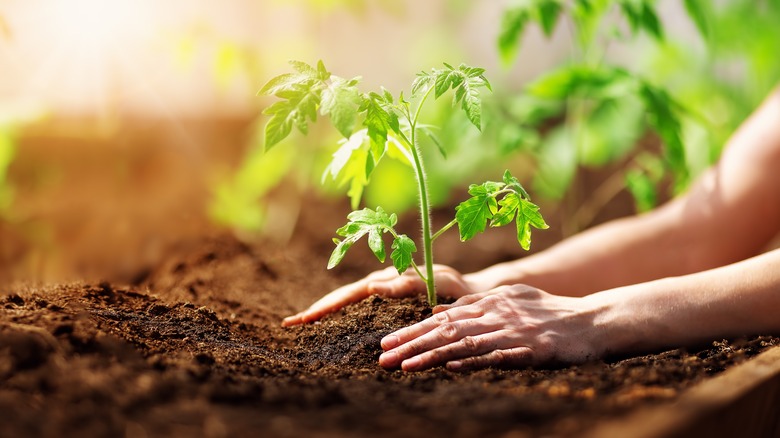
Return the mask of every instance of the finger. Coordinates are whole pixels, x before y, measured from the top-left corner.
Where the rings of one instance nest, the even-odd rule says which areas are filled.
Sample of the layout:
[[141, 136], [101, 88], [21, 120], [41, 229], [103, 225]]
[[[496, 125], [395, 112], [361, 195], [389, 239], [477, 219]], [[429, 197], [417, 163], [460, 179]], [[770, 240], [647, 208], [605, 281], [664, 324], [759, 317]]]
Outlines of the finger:
[[465, 358], [447, 362], [446, 367], [452, 371], [462, 371], [486, 368], [491, 367], [514, 368], [522, 368], [534, 365], [535, 361], [533, 350], [528, 347], [518, 347], [507, 349], [498, 349], [479, 356]]
[[508, 335], [505, 330], [486, 332], [475, 335], [468, 335], [455, 342], [422, 353], [418, 355], [405, 360], [401, 364], [401, 368], [406, 371], [418, 371], [447, 363], [455, 360], [473, 357], [478, 357], [493, 351], [509, 347], [511, 342]]
[[478, 318], [484, 314], [480, 309], [473, 307], [463, 307], [446, 312], [439, 313], [411, 326], [400, 329], [386, 336], [382, 339], [380, 344], [384, 350], [389, 350], [413, 340], [435, 329], [441, 325], [465, 319]]
[[407, 275], [399, 276], [397, 275], [390, 280], [384, 281], [372, 281], [368, 283], [367, 288], [370, 295], [374, 294], [388, 297], [399, 298], [426, 292], [426, 284], [417, 276], [411, 276]]
[[444, 304], [438, 305], [432, 309], [433, 314], [435, 314], [454, 308], [468, 305], [473, 304], [482, 299], [488, 296], [493, 295], [500, 292], [500, 288], [499, 290], [493, 290], [484, 292], [468, 294], [463, 296], [457, 300], [453, 303], [449, 304]]
[[282, 326], [289, 326], [301, 324], [319, 320], [325, 315], [333, 312], [349, 304], [362, 300], [370, 295], [366, 286], [368, 282], [365, 279], [351, 284], [343, 286], [329, 293], [313, 304], [307, 309], [295, 315], [285, 318], [282, 322]]

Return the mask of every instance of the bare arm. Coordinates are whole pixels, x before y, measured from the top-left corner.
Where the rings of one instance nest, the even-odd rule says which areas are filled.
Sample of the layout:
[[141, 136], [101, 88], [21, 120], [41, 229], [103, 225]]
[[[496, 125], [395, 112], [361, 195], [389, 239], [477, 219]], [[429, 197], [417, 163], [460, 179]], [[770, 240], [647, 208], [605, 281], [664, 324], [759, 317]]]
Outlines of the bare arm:
[[[599, 291], [661, 278], [689, 274], [739, 261], [758, 254], [780, 230], [780, 88], [777, 88], [731, 138], [719, 164], [706, 172], [688, 193], [650, 213], [611, 222], [584, 232], [538, 254], [515, 261], [496, 265], [475, 273], [463, 275], [449, 267], [437, 266], [436, 276], [440, 294], [456, 297], [489, 290], [498, 286], [524, 283], [559, 295], [582, 296]], [[284, 326], [311, 322], [350, 303], [374, 294], [399, 297], [424, 292], [425, 284], [413, 274], [398, 276], [390, 268], [333, 291], [307, 309], [284, 320]]]
[[665, 277], [682, 275], [732, 263], [758, 254], [780, 230], [780, 87], [765, 100], [763, 104], [741, 127], [729, 141], [719, 164], [706, 172], [687, 194], [652, 212], [639, 216], [614, 221], [581, 233], [541, 253], [516, 261], [497, 265], [463, 277], [467, 282], [487, 287], [523, 282], [557, 294], [579, 296], [601, 290]]
[[459, 370], [497, 366], [523, 367], [554, 363], [577, 363], [616, 353], [645, 352], [672, 346], [683, 346], [720, 338], [763, 333], [780, 334], [780, 249], [734, 264], [680, 277], [674, 277], [608, 290], [583, 297], [567, 297], [552, 295], [524, 285], [504, 286], [493, 291], [465, 296], [450, 306], [438, 306], [433, 317], [388, 335], [381, 341], [385, 351], [380, 358], [381, 366], [414, 371], [445, 364], [451, 370]]

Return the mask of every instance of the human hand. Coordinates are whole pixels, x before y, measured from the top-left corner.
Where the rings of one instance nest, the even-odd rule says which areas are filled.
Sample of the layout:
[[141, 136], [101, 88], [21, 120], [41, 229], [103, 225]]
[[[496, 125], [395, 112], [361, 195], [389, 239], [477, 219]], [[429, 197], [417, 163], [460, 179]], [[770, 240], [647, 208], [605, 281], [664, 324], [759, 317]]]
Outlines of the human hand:
[[[331, 292], [313, 304], [307, 309], [295, 315], [285, 318], [282, 322], [282, 326], [289, 326], [312, 322], [320, 319], [325, 315], [336, 311], [347, 305], [364, 299], [373, 295], [398, 298], [426, 293], [426, 284], [412, 269], [399, 276], [395, 268], [390, 267], [380, 271], [377, 271], [358, 281], [341, 287]], [[446, 265], [434, 265], [434, 274], [438, 293], [443, 296], [458, 298], [478, 291], [478, 285], [468, 279], [468, 275], [462, 275], [456, 270]]]
[[400, 367], [406, 371], [417, 371], [444, 364], [451, 370], [467, 370], [493, 366], [522, 367], [551, 363], [579, 363], [595, 357], [599, 354], [595, 344], [596, 329], [594, 320], [597, 310], [588, 299], [556, 296], [525, 285], [502, 286], [492, 291], [464, 296], [452, 304], [435, 307], [433, 316], [421, 322], [388, 335], [380, 343], [385, 352], [379, 358], [380, 365], [386, 368]]

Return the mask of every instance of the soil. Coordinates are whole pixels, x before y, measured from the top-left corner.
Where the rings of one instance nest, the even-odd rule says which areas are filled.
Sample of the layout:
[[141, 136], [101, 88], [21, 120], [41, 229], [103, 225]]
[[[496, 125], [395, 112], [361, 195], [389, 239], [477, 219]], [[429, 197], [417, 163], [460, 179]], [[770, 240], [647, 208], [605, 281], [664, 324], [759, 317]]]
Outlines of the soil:
[[[378, 367], [379, 339], [391, 331], [428, 317], [430, 311], [420, 299], [391, 300], [375, 297], [350, 306], [314, 324], [286, 329], [279, 326], [281, 318], [310, 304], [324, 293], [378, 268], [367, 249], [356, 246], [337, 270], [325, 271], [332, 231], [342, 223], [348, 208], [344, 201], [306, 199], [308, 214], [301, 215], [293, 240], [284, 246], [263, 240], [247, 243], [216, 229], [195, 213], [205, 189], [190, 177], [194, 173], [179, 160], [160, 161], [155, 142], [129, 155], [144, 165], [124, 167], [126, 174], [114, 185], [106, 184], [115, 169], [94, 158], [91, 168], [75, 157], [76, 169], [62, 172], [59, 181], [79, 190], [62, 190], [59, 183], [33, 188], [30, 174], [61, 143], [42, 139], [27, 144], [13, 170], [21, 200], [17, 211], [35, 212], [26, 219], [0, 224], [4, 263], [0, 277], [31, 267], [41, 276], [32, 280], [0, 283], [0, 437], [40, 436], [213, 437], [242, 436], [316, 437], [373, 436], [437, 437], [575, 435], [605, 419], [620, 416], [640, 406], [674, 400], [688, 388], [780, 343], [780, 338], [767, 336], [716, 341], [698, 348], [672, 350], [640, 357], [616, 358], [565, 368], [509, 370], [492, 369], [456, 374], [440, 368], [414, 374]], [[462, 249], [455, 235], [438, 240], [440, 261], [465, 271], [519, 256], [511, 231], [493, 230]], [[41, 257], [27, 247], [43, 221], [49, 226], [48, 239], [57, 243], [56, 264], [35, 262]], [[557, 240], [540, 232], [533, 245], [541, 249]], [[445, 224], [448, 210], [435, 213], [434, 220]], [[77, 156], [92, 156], [106, 146], [101, 145]], [[403, 228], [416, 227], [415, 219], [406, 217]], [[144, 139], [169, 138], [144, 131]], [[237, 132], [235, 126], [214, 132]], [[68, 238], [76, 229], [83, 238]], [[120, 216], [123, 229], [113, 229]], [[49, 210], [35, 209], [35, 201]], [[149, 171], [159, 165], [165, 172]]]
[[248, 246], [225, 234], [180, 248], [136, 286], [121, 287], [108, 283], [87, 284], [77, 283], [19, 290], [0, 299], [0, 411], [5, 419], [0, 425], [1, 436], [248, 436], [479, 436], [574, 435], [604, 418], [619, 415], [641, 405], [675, 399], [683, 390], [780, 342], [778, 338], [764, 336], [730, 341], [720, 340], [707, 347], [688, 351], [677, 349], [647, 356], [597, 362], [559, 369], [485, 370], [460, 374], [440, 368], [414, 374], [377, 366], [380, 337], [431, 313], [420, 299], [393, 300], [376, 297], [350, 306], [316, 324], [286, 329], [279, 327], [280, 317], [301, 306], [301, 291], [327, 289], [340, 281], [311, 266], [307, 252]]

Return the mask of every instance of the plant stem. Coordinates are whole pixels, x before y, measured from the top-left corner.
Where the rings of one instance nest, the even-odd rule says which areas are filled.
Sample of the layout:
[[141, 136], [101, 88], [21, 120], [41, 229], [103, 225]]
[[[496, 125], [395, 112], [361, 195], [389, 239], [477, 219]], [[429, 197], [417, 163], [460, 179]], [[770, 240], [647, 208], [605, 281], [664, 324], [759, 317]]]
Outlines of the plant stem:
[[433, 265], [433, 259], [430, 209], [427, 185], [423, 164], [416, 138], [416, 129], [417, 119], [423, 104], [430, 94], [434, 87], [430, 87], [421, 100], [413, 117], [410, 121], [410, 139], [412, 156], [414, 160], [414, 165], [417, 177], [420, 206], [420, 213], [422, 224], [422, 235], [424, 251], [424, 259], [426, 271], [426, 276], [422, 277], [426, 284], [428, 302], [430, 306], [435, 306], [437, 301], [434, 278]]
[[434, 234], [433, 233], [432, 240], [434, 241], [441, 235], [452, 227], [457, 224], [457, 220], [454, 219], [451, 221]]

